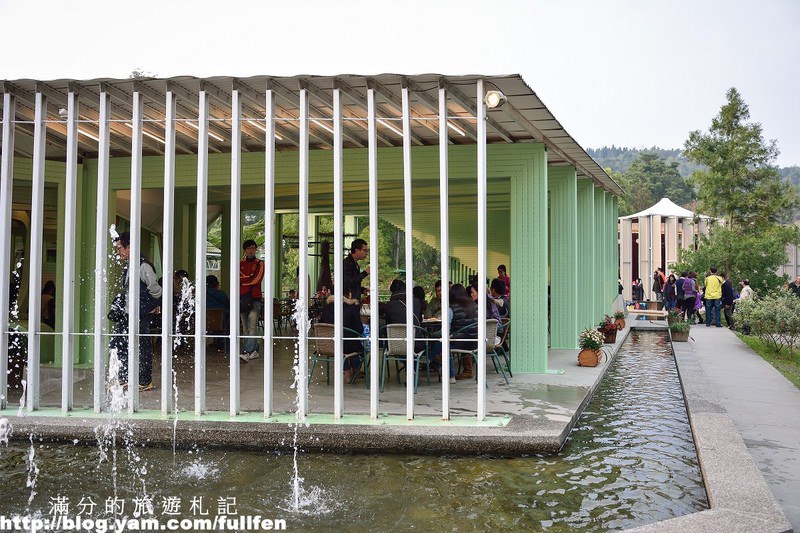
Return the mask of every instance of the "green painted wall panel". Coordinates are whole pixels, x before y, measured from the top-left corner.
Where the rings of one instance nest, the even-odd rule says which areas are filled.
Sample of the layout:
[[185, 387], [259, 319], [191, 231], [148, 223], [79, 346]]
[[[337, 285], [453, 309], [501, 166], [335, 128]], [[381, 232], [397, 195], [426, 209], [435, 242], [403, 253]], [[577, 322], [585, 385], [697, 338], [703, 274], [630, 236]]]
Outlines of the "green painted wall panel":
[[596, 322], [595, 310], [596, 310], [594, 285], [597, 265], [596, 258], [596, 250], [597, 246], [594, 229], [595, 225], [594, 186], [591, 180], [581, 178], [577, 183], [577, 274], [579, 299], [578, 314], [578, 328], [582, 330], [592, 327]]
[[515, 372], [547, 372], [547, 272], [548, 264], [547, 251], [548, 227], [547, 204], [547, 170], [546, 153], [542, 145], [530, 145], [533, 149], [528, 159], [523, 160], [521, 171], [511, 177], [511, 236], [513, 253], [511, 259], [512, 291], [514, 304], [513, 319], [515, 326], [513, 368]]
[[550, 299], [550, 347], [568, 349], [577, 347], [578, 321], [578, 276], [577, 249], [578, 241], [577, 218], [577, 185], [576, 172], [573, 167], [548, 167], [549, 209], [549, 245]]
[[595, 300], [594, 319], [595, 323], [600, 321], [605, 312], [605, 296], [604, 279], [606, 279], [606, 266], [605, 257], [608, 252], [605, 238], [606, 234], [605, 227], [605, 208], [604, 193], [602, 189], [594, 187], [594, 204], [595, 224], [594, 229], [597, 246], [595, 253], [595, 281], [593, 287], [593, 291], [595, 295]]

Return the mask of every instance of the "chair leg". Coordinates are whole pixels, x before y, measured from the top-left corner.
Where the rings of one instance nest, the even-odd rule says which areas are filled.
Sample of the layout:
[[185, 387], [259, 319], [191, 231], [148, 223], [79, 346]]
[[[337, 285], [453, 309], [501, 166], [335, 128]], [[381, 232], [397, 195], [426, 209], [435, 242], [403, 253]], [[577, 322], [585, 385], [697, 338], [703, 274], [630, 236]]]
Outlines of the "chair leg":
[[501, 351], [510, 377], [514, 377], [510, 367], [510, 360], [507, 352], [501, 345], [500, 349]]
[[388, 369], [388, 361], [385, 354], [382, 357], [381, 369], [380, 388], [380, 392], [384, 392], [385, 379], [386, 373]]
[[312, 356], [312, 358], [310, 366], [308, 379], [308, 383], [310, 386], [313, 376], [314, 369], [316, 365], [316, 358]]
[[499, 360], [499, 356], [496, 351], [493, 351], [491, 356], [492, 360], [495, 365], [495, 369], [499, 368], [500, 370], [499, 374], [500, 373], [503, 377], [507, 385], [509, 384], [509, 381], [503, 369], [502, 365]]
[[414, 393], [416, 394], [418, 389], [419, 373], [419, 369], [420, 361], [421, 357], [415, 357], [415, 362], [414, 360], [415, 365], [414, 380]]
[[330, 385], [330, 368], [331, 364], [330, 359], [326, 359], [326, 385]]

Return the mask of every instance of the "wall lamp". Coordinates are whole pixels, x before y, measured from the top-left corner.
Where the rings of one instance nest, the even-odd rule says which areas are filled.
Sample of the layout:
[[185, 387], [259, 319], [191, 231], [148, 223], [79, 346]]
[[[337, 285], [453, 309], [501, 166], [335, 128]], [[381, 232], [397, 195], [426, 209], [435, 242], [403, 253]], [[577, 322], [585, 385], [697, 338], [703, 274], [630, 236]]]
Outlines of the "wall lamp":
[[486, 93], [484, 100], [485, 105], [490, 109], [500, 108], [507, 100], [507, 98], [501, 91], [497, 90], [491, 90]]

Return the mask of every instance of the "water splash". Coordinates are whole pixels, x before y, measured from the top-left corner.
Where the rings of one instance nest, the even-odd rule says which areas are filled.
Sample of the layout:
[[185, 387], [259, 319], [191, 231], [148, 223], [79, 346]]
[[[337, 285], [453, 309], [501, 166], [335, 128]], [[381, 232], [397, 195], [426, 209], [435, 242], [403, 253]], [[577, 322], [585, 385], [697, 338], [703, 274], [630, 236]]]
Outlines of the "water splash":
[[39, 468], [35, 456], [35, 450], [33, 441], [34, 437], [33, 433], [31, 433], [29, 438], [30, 442], [30, 447], [26, 458], [26, 462], [28, 466], [28, 472], [26, 484], [26, 487], [30, 489], [30, 493], [27, 504], [29, 509], [32, 502], [37, 493], [35, 488], [39, 473]]
[[0, 418], [0, 443], [8, 447], [9, 440], [13, 432], [13, 426], [7, 418], [3, 417], [4, 418]]
[[198, 480], [215, 479], [219, 476], [220, 469], [214, 465], [203, 463], [201, 459], [197, 458], [188, 465], [183, 468], [182, 473], [186, 478]]

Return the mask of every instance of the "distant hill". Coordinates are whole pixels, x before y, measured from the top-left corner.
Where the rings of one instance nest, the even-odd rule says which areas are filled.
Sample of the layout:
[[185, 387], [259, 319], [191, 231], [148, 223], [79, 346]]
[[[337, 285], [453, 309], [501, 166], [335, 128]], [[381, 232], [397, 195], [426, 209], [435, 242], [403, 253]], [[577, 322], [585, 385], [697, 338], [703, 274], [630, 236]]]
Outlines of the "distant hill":
[[[604, 146], [600, 148], [586, 148], [587, 153], [603, 168], [610, 168], [615, 171], [622, 173], [628, 170], [632, 163], [640, 153], [656, 153], [668, 163], [677, 162], [680, 175], [685, 178], [689, 177], [694, 171], [702, 168], [702, 166], [689, 161], [682, 153], [682, 149], [664, 149], [654, 146], [650, 148], [637, 148], [617, 147], [613, 145], [610, 147]], [[787, 167], [778, 167], [781, 176], [796, 185], [800, 185], [800, 165]]]
[[610, 168], [615, 171], [622, 173], [628, 170], [632, 163], [640, 153], [654, 153], [665, 159], [668, 164], [674, 161], [678, 163], [678, 169], [681, 176], [686, 178], [694, 171], [702, 168], [702, 166], [691, 162], [682, 155], [682, 150], [678, 149], [664, 149], [654, 146], [650, 148], [637, 148], [617, 147], [612, 145], [611, 147], [605, 146], [597, 149], [591, 148], [586, 149], [587, 153], [603, 168]]

